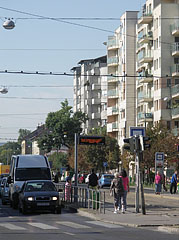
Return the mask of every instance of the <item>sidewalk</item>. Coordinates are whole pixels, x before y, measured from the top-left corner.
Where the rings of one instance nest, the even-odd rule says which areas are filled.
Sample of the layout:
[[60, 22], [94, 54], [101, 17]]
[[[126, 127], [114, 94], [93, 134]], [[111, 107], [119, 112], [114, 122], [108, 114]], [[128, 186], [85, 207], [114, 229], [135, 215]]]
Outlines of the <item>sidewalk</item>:
[[140, 208], [140, 213], [136, 213], [135, 208], [135, 192], [130, 192], [127, 197], [128, 206], [127, 210], [124, 215], [120, 212], [116, 214], [114, 213], [113, 198], [114, 197], [110, 197], [108, 193], [106, 193], [106, 205], [105, 214], [99, 212], [94, 210], [84, 208], [80, 208], [77, 210], [79, 214], [85, 216], [101, 221], [116, 224], [133, 227], [152, 227], [157, 228], [161, 231], [166, 231], [172, 233], [179, 233], [179, 194], [171, 195], [168, 194], [156, 195], [153, 193], [145, 193], [146, 216], [142, 214]]

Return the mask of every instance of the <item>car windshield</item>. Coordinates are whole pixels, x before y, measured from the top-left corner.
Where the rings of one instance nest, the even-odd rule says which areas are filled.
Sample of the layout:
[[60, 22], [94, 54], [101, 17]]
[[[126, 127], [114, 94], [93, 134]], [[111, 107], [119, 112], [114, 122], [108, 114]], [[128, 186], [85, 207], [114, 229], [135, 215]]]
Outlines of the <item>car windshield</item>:
[[25, 192], [32, 192], [37, 191], [35, 192], [44, 191], [56, 191], [56, 189], [53, 183], [51, 182], [31, 182], [27, 183], [25, 188]]
[[51, 178], [50, 169], [48, 168], [17, 168], [15, 174], [15, 180], [17, 181], [34, 180], [51, 180]]
[[115, 177], [112, 175], [105, 175], [104, 178], [107, 179], [113, 179]]

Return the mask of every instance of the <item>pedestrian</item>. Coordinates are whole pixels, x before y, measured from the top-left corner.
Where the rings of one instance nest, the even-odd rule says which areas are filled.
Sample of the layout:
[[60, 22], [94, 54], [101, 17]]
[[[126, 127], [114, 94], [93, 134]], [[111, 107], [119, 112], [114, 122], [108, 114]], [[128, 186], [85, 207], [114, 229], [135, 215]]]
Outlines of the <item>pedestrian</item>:
[[112, 195], [112, 191], [114, 191], [114, 213], [117, 213], [118, 209], [119, 204], [121, 207], [122, 205], [121, 211], [122, 209], [122, 213], [124, 213], [124, 188], [122, 178], [122, 172], [119, 176], [119, 173], [116, 172], [114, 175], [114, 178], [111, 183], [110, 190], [110, 195]]
[[155, 194], [159, 194], [160, 196], [161, 191], [162, 179], [161, 175], [159, 171], [157, 171], [157, 173], [155, 177]]
[[[177, 189], [177, 169], [172, 176], [171, 181], [170, 188], [170, 192], [171, 194], [175, 194]], [[174, 187], [174, 191], [173, 193], [173, 189]]]
[[[122, 178], [124, 189], [124, 209], [126, 212], [127, 208], [127, 194], [129, 191], [129, 179], [127, 175], [127, 173], [125, 169], [123, 169], [122, 172]], [[119, 209], [121, 209], [121, 206], [119, 206]]]
[[94, 173], [94, 169], [92, 169], [92, 171], [89, 177], [89, 181], [88, 186], [90, 188], [97, 189], [98, 185], [98, 178], [95, 172]]
[[162, 175], [162, 182], [164, 191], [168, 192], [167, 191], [166, 182], [166, 177], [164, 173]]
[[55, 184], [56, 183], [59, 183], [58, 172], [56, 172], [54, 179]]
[[65, 189], [65, 200], [66, 202], [70, 202], [71, 198], [71, 178], [69, 177], [66, 178]]

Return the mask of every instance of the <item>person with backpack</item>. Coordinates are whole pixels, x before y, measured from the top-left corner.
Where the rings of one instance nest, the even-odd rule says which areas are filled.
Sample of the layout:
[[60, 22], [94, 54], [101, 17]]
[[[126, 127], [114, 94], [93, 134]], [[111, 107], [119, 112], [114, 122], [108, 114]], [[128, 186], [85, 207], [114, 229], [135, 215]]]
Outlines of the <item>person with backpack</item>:
[[118, 175], [120, 174], [116, 172], [114, 175], [114, 178], [111, 183], [110, 190], [110, 195], [112, 195], [112, 191], [114, 191], [114, 213], [117, 213], [118, 209], [119, 204], [121, 207], [122, 205], [121, 211], [122, 209], [122, 213], [124, 213], [124, 188], [122, 179], [121, 175], [123, 174]]

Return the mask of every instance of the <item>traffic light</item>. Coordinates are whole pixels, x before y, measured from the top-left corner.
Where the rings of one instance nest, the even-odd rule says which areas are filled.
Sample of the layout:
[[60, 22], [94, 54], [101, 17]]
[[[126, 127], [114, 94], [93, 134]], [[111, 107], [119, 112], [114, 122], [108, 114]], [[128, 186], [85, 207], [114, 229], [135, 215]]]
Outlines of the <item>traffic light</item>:
[[124, 143], [128, 143], [127, 144], [126, 146], [125, 144], [123, 148], [126, 150], [130, 150], [133, 154], [135, 151], [135, 138], [133, 137], [129, 138], [127, 138], [123, 139]]
[[140, 146], [142, 151], [143, 151], [151, 147], [151, 145], [147, 142], [151, 139], [148, 137], [139, 136], [140, 140]]

